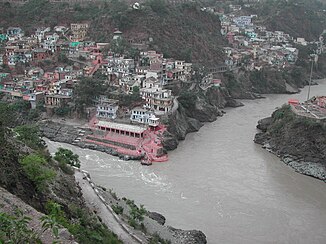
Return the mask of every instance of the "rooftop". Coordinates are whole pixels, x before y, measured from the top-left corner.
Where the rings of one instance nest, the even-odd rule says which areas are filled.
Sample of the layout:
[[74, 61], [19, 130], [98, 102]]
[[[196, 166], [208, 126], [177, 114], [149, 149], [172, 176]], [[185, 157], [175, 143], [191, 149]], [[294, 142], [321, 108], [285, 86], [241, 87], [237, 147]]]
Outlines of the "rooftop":
[[98, 126], [111, 128], [112, 129], [121, 130], [136, 133], [143, 133], [146, 129], [145, 127], [135, 126], [137, 125], [123, 124], [117, 123], [105, 121], [99, 121], [97, 124]]

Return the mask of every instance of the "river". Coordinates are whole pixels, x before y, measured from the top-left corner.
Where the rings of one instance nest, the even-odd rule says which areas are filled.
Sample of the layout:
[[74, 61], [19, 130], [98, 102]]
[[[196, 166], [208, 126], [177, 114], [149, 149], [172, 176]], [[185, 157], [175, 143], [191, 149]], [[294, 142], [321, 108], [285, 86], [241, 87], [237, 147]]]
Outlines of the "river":
[[[302, 101], [306, 99], [307, 93], [307, 87], [300, 94], [290, 95], [268, 95], [266, 99], [242, 101], [246, 106], [227, 110], [226, 114], [213, 123], [208, 123], [196, 133], [189, 134], [176, 150], [169, 152], [169, 161], [164, 163], [156, 163], [149, 167], [141, 166], [139, 162], [129, 161], [122, 161], [115, 157], [102, 153], [86, 149], [82, 149], [69, 145], [63, 145], [79, 154], [82, 164], [81, 169], [89, 171], [94, 181], [98, 184], [114, 190], [118, 195], [133, 199], [139, 204], [144, 204], [147, 209], [162, 213], [167, 219], [167, 224], [181, 229], [200, 229], [206, 234], [208, 243], [313, 243], [326, 243], [326, 184], [310, 177], [296, 173], [293, 169], [285, 165], [275, 156], [253, 143], [257, 121], [270, 115], [276, 107], [286, 103], [289, 98], [297, 98]], [[311, 87], [311, 95], [326, 95], [326, 80], [319, 85]], [[49, 141], [49, 148], [51, 152], [62, 144]]]

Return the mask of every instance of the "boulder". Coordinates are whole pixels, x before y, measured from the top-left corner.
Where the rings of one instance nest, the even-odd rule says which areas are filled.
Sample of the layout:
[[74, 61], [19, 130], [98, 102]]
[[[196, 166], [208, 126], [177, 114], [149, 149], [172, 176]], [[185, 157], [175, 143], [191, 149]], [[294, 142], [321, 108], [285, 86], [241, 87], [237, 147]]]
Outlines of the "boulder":
[[258, 121], [258, 123], [256, 127], [264, 132], [266, 132], [268, 127], [271, 125], [273, 119], [271, 118], [273, 117], [269, 117], [262, 119]]
[[159, 223], [160, 225], [164, 225], [166, 220], [164, 216], [156, 212], [148, 212], [148, 216], [152, 219]]

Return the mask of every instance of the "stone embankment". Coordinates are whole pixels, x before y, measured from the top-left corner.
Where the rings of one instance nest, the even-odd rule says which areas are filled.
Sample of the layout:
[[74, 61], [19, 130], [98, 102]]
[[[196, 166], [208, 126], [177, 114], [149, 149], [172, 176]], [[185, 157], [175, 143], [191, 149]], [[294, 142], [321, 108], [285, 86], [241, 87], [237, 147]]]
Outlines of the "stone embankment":
[[257, 143], [263, 145], [263, 148], [277, 155], [287, 165], [295, 169], [296, 172], [317, 178], [326, 182], [326, 125], [320, 121], [313, 119], [300, 116], [293, 113], [289, 107], [284, 107], [274, 112], [272, 116], [259, 121], [257, 126], [262, 132], [256, 134], [254, 140]]
[[[203, 244], [207, 243], [206, 237], [204, 233], [198, 230], [186, 230], [176, 229], [170, 226], [165, 226], [165, 217], [159, 213], [147, 211], [143, 217], [141, 229], [135, 229], [127, 224], [130, 217], [130, 201], [133, 205], [134, 202], [124, 198], [120, 199], [114, 192], [107, 190], [94, 184], [88, 172], [76, 169], [75, 177], [81, 188], [85, 199], [91, 209], [93, 209], [106, 225], [125, 243], [149, 243], [151, 238], [157, 235], [162, 239], [169, 241], [176, 244]], [[112, 208], [119, 206], [123, 209], [120, 214], [116, 214]]]
[[83, 137], [92, 133], [90, 129], [84, 127], [80, 127], [56, 122], [48, 121], [44, 121], [39, 124], [42, 135], [43, 136], [53, 141], [71, 144], [82, 148], [86, 148], [103, 152], [107, 153], [114, 156], [117, 156], [126, 160], [138, 160], [142, 157], [127, 156], [117, 152], [115, 149], [103, 146], [93, 144], [85, 142], [81, 140]]

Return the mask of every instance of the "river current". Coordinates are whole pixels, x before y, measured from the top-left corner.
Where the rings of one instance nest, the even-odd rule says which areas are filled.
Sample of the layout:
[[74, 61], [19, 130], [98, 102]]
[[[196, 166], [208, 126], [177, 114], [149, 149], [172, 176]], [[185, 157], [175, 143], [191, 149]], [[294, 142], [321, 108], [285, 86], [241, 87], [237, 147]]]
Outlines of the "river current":
[[[177, 228], [202, 230], [206, 234], [208, 243], [310, 243], [326, 243], [326, 185], [321, 181], [297, 173], [291, 168], [285, 165], [275, 156], [269, 153], [253, 142], [257, 121], [262, 118], [269, 116], [277, 107], [287, 102], [288, 98], [297, 98], [302, 101], [307, 99], [307, 86], [300, 94], [290, 95], [267, 95], [266, 99], [241, 101], [246, 105], [243, 107], [226, 109], [226, 114], [212, 123], [208, 123], [196, 133], [188, 134], [185, 141], [181, 142], [176, 150], [169, 152], [169, 162], [155, 163], [149, 167], [141, 166], [139, 162], [133, 161], [124, 161], [104, 153], [48, 141], [49, 149], [52, 153], [58, 146], [63, 146], [72, 150], [79, 155], [82, 163], [81, 168], [89, 172], [96, 183], [108, 188], [112, 188], [119, 196], [134, 199], [137, 204], [144, 204], [145, 208], [162, 213], [167, 219], [167, 225], [171, 225]], [[326, 95], [326, 81], [322, 81], [319, 86], [311, 86], [311, 95]]]

